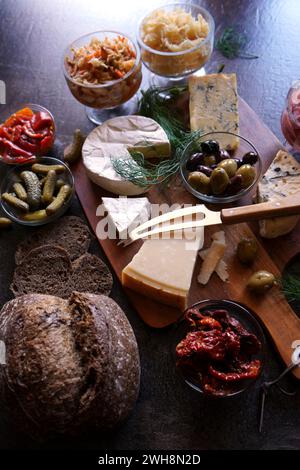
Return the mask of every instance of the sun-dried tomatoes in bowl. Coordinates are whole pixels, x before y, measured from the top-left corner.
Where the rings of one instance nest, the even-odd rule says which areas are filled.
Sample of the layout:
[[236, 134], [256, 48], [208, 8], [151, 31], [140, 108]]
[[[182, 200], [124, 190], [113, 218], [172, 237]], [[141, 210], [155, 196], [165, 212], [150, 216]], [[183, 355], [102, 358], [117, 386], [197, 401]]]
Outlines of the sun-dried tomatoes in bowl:
[[0, 126], [0, 161], [12, 165], [17, 165], [31, 163], [37, 159], [46, 155], [53, 145], [55, 138], [55, 125], [54, 118], [48, 109], [36, 104], [26, 104], [6, 119]]
[[238, 303], [228, 300], [205, 300], [196, 303], [186, 310], [178, 323], [176, 331], [176, 344], [175, 349], [176, 367], [187, 384], [201, 393], [215, 397], [227, 397], [239, 394], [245, 390], [259, 378], [263, 367], [265, 342], [263, 332], [258, 322], [246, 307]]

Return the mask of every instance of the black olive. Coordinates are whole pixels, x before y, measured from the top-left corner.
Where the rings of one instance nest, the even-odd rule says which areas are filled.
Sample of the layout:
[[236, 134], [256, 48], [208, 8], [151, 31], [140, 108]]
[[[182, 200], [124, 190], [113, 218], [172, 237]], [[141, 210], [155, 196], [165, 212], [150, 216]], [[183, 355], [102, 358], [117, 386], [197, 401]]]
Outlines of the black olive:
[[220, 149], [219, 154], [217, 157], [218, 161], [222, 161], [221, 160], [232, 158], [231, 157], [229, 153], [226, 149]]
[[250, 151], [243, 156], [242, 160], [243, 164], [248, 164], [253, 165], [257, 163], [258, 159], [258, 155], [254, 152]]
[[203, 165], [199, 165], [197, 168], [197, 171], [202, 173], [209, 177], [210, 177], [213, 170], [209, 167]]
[[243, 164], [243, 160], [238, 158], [232, 158], [237, 162], [238, 168], [242, 166]]
[[201, 146], [202, 152], [207, 155], [213, 155], [215, 156], [219, 154], [220, 148], [218, 142], [213, 140], [208, 140], [203, 142], [202, 141]]
[[242, 187], [242, 179], [241, 175], [236, 175], [231, 178], [229, 183], [226, 189], [226, 194], [230, 195], [234, 195], [241, 191]]
[[186, 163], [186, 169], [189, 171], [196, 171], [197, 167], [202, 164], [203, 164], [204, 155], [201, 151], [190, 156]]

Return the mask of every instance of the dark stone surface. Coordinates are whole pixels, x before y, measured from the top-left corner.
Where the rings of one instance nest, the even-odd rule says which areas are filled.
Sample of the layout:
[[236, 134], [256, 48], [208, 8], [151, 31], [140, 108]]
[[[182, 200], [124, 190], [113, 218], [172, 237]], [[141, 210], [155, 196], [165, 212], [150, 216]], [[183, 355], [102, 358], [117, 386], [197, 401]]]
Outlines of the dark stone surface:
[[[28, 437], [19, 435], [16, 429], [0, 420], [0, 448], [46, 448], [154, 449], [300, 449], [300, 395], [288, 398], [275, 389], [271, 392], [267, 402], [264, 432], [260, 435], [257, 428], [259, 383], [237, 398], [213, 400], [204, 398], [189, 389], [176, 375], [172, 358], [174, 332], [172, 328], [157, 331], [145, 326], [130, 306], [117, 280], [114, 282], [113, 297], [125, 311], [135, 331], [140, 349], [142, 368], [141, 392], [136, 408], [127, 422], [116, 433], [100, 434], [42, 444], [32, 442]], [[143, 13], [161, 2], [151, 0], [144, 5], [139, 0], [101, 2], [89, 0], [56, 0], [39, 2], [35, 0], [0, 0], [0, 79], [7, 83], [7, 106], [0, 105], [0, 119], [4, 118], [26, 102], [34, 102], [48, 107], [55, 116], [59, 140], [66, 141], [76, 126], [87, 132], [93, 127], [88, 121], [81, 105], [73, 99], [64, 81], [61, 64], [64, 47], [73, 39], [88, 32], [106, 28], [115, 29], [134, 34], [138, 20]], [[221, 62], [226, 64], [225, 72], [237, 72], [240, 94], [282, 141], [279, 119], [287, 91], [292, 80], [299, 78], [300, 5], [298, 0], [213, 0], [205, 2], [215, 18], [218, 34], [224, 26], [239, 24], [250, 37], [249, 51], [259, 54], [258, 60], [239, 60], [228, 61], [215, 52], [207, 70], [216, 71]], [[0, 233], [0, 305], [10, 298], [8, 288], [14, 267], [13, 260], [17, 244], [29, 231], [15, 226], [11, 231]], [[265, 373], [270, 378], [282, 371], [282, 365], [268, 340]], [[69, 213], [83, 215], [78, 201], [75, 200]], [[102, 256], [96, 240], [91, 248], [93, 252]], [[4, 169], [2, 165], [0, 175], [2, 179]], [[295, 385], [291, 380], [289, 386]]]

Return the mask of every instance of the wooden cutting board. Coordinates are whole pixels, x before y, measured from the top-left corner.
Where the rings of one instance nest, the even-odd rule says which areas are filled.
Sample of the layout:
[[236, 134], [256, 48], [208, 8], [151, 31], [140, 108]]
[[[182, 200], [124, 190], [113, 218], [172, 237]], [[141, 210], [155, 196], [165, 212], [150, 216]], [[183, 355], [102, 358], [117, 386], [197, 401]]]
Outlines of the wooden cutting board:
[[[200, 258], [197, 262], [194, 277], [190, 291], [189, 304], [205, 299], [231, 299], [242, 303], [249, 307], [263, 323], [272, 338], [277, 349], [284, 362], [288, 365], [291, 357], [293, 341], [300, 340], [300, 320], [277, 288], [273, 288], [270, 292], [263, 296], [256, 296], [245, 289], [245, 284], [252, 273], [263, 268], [279, 276], [285, 264], [297, 253], [300, 239], [300, 231], [296, 228], [291, 235], [271, 241], [258, 241], [259, 247], [259, 255], [254, 265], [250, 268], [242, 266], [237, 260], [235, 254], [235, 247], [242, 236], [255, 236], [252, 229], [256, 230], [255, 225], [251, 228], [246, 223], [225, 227], [228, 248], [226, 252], [229, 274], [229, 283], [224, 283], [214, 274], [207, 286], [200, 286], [195, 279], [200, 267]], [[254, 143], [263, 160], [263, 172], [267, 169], [277, 152], [282, 146], [276, 137], [262, 122], [255, 113], [241, 98], [239, 101], [240, 133]], [[101, 196], [112, 196], [92, 183], [87, 177], [81, 161], [72, 168], [75, 179], [76, 191], [84, 211], [95, 233], [101, 218], [96, 216], [96, 209], [101, 203]], [[132, 291], [126, 288], [126, 293], [137, 312], [145, 322], [152, 327], [159, 328], [165, 327], [175, 322], [182, 313], [178, 310], [158, 303]], [[146, 194], [151, 202], [172, 204], [176, 202], [197, 204], [197, 200], [185, 190], [181, 183], [180, 177], [176, 177], [165, 187], [154, 187]], [[141, 245], [141, 240], [125, 248], [118, 247], [115, 240], [98, 240], [119, 279], [123, 268], [128, 264]], [[205, 247], [210, 245], [211, 236], [219, 227], [208, 227], [205, 231]], [[251, 194], [238, 203], [239, 205], [251, 203]], [[300, 367], [293, 372], [295, 376], [300, 380]]]

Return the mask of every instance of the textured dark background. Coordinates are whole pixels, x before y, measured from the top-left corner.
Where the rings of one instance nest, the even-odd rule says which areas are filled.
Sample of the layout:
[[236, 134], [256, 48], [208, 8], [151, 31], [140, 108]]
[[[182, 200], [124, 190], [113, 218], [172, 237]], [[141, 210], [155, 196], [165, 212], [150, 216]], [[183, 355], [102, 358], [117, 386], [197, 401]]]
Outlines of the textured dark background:
[[[176, 376], [171, 355], [174, 339], [173, 328], [157, 331], [145, 326], [130, 306], [119, 284], [116, 280], [112, 296], [125, 311], [135, 331], [140, 349], [142, 369], [141, 393], [136, 407], [128, 421], [113, 434], [82, 436], [78, 439], [40, 444], [33, 443], [29, 437], [20, 436], [14, 427], [9, 428], [1, 419], [1, 403], [0, 408], [0, 448], [46, 448], [152, 449], [300, 449], [300, 395], [288, 398], [280, 394], [276, 389], [271, 392], [267, 404], [264, 432], [260, 435], [257, 429], [257, 420], [259, 389], [258, 384], [237, 398], [220, 400], [205, 399], [192, 391]], [[0, 79], [5, 81], [7, 88], [7, 105], [0, 105], [0, 120], [19, 108], [21, 103], [30, 102], [38, 103], [52, 110], [56, 120], [58, 136], [61, 142], [67, 141], [76, 126], [87, 132], [93, 127], [88, 121], [81, 105], [74, 100], [65, 83], [62, 72], [62, 55], [65, 46], [79, 35], [105, 28], [119, 30], [134, 35], [137, 23], [142, 14], [162, 2], [134, 0], [93, 0], [0, 0]], [[207, 71], [215, 71], [222, 62], [226, 64], [225, 72], [237, 72], [240, 94], [282, 141], [279, 121], [286, 94], [292, 80], [299, 78], [300, 62], [300, 0], [214, 0], [203, 2], [193, 1], [209, 8], [216, 21], [216, 35], [226, 26], [237, 24], [250, 37], [249, 50], [260, 56], [257, 60], [226, 60], [215, 51]], [[14, 267], [13, 263], [15, 247], [28, 231], [18, 227], [0, 235], [0, 305], [10, 298], [8, 288]], [[282, 365], [268, 342], [265, 374], [272, 377], [282, 370]], [[82, 215], [79, 203], [75, 200], [70, 213]], [[96, 240], [92, 251], [102, 256]], [[5, 170], [0, 165], [0, 178]], [[145, 74], [144, 86], [148, 82]]]

